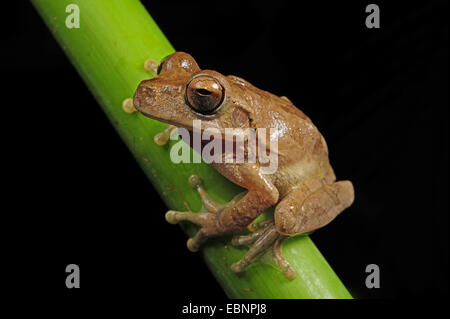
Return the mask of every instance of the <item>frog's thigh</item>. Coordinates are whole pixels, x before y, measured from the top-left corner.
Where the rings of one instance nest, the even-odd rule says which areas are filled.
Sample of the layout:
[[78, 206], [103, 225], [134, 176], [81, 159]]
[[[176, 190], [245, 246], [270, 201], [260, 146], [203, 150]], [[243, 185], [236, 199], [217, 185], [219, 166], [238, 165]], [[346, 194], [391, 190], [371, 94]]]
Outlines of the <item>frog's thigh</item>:
[[354, 197], [354, 192], [352, 183], [348, 181], [341, 181], [335, 183], [323, 185], [322, 187], [310, 193], [305, 193], [305, 188], [301, 188], [289, 194], [277, 205], [274, 215], [276, 228], [281, 233], [287, 235], [301, 234], [313, 231], [324, 226], [330, 222], [341, 212], [352, 204]]

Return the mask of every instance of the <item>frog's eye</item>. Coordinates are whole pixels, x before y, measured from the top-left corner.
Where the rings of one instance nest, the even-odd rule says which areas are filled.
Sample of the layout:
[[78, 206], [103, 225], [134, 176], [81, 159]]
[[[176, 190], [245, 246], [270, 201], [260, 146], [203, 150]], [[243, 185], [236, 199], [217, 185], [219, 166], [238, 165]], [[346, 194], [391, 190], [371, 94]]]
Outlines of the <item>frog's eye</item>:
[[207, 76], [201, 76], [191, 80], [187, 86], [186, 91], [186, 102], [193, 110], [202, 114], [212, 114], [218, 111], [223, 101], [224, 97], [224, 89], [222, 85], [215, 79], [211, 77]]

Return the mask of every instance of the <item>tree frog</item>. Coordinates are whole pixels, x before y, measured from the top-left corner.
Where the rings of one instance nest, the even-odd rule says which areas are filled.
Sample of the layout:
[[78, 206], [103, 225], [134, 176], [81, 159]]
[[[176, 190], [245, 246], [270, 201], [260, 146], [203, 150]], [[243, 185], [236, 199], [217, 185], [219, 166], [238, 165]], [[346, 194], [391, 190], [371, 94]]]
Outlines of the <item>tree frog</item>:
[[[221, 131], [227, 128], [255, 129], [260, 128], [272, 128], [273, 133], [266, 138], [278, 140], [278, 169], [270, 174], [263, 174], [261, 162], [230, 163], [226, 162], [212, 162], [213, 167], [230, 181], [248, 190], [245, 194], [225, 205], [218, 204], [207, 193], [199, 177], [193, 175], [188, 182], [199, 192], [207, 211], [201, 212], [182, 212], [170, 210], [166, 214], [166, 220], [173, 224], [183, 221], [189, 221], [200, 226], [197, 234], [188, 240], [187, 245], [191, 251], [197, 251], [208, 238], [231, 234], [235, 235], [232, 241], [232, 245], [251, 245], [244, 257], [230, 266], [234, 272], [241, 273], [271, 247], [274, 260], [289, 280], [295, 278], [296, 272], [282, 255], [282, 242], [286, 237], [309, 233], [326, 225], [345, 209], [351, 205], [354, 199], [354, 190], [351, 181], [337, 181], [329, 160], [326, 141], [312, 121], [288, 99], [257, 88], [248, 82], [236, 76], [225, 76], [215, 71], [200, 69], [193, 57], [186, 53], [176, 52], [164, 59], [159, 65], [156, 78], [140, 82], [133, 98], [134, 107], [145, 116], [171, 125], [165, 133], [157, 137], [156, 141], [160, 144], [164, 143], [169, 131], [175, 126], [193, 131], [193, 120], [202, 120], [202, 130], [212, 127]], [[273, 218], [257, 223], [253, 222], [262, 212], [271, 206], [275, 206]], [[247, 228], [253, 231], [248, 235], [238, 235]]]

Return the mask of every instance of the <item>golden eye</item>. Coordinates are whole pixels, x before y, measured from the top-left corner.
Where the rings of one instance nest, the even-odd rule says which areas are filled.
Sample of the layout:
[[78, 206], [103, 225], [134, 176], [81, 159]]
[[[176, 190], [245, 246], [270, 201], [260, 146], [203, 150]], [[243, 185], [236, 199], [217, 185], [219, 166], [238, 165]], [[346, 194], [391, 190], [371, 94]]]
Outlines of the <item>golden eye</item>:
[[190, 81], [186, 89], [186, 102], [193, 110], [202, 114], [212, 114], [217, 112], [223, 101], [224, 97], [224, 89], [222, 85], [215, 79], [209, 76], [199, 76]]

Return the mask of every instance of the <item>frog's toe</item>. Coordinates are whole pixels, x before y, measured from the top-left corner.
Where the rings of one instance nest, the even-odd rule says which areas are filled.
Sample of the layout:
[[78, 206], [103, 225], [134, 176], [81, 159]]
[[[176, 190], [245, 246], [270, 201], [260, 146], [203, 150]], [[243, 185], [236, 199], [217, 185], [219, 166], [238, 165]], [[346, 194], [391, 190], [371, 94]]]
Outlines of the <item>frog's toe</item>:
[[192, 238], [189, 238], [187, 242], [187, 247], [189, 251], [193, 252], [197, 252], [199, 250], [199, 246], [198, 244], [194, 242]]
[[133, 113], [137, 111], [135, 107], [134, 108], [133, 99], [131, 98], [126, 98], [122, 103], [122, 109], [127, 113]]
[[242, 274], [244, 272], [247, 265], [241, 260], [240, 261], [233, 263], [230, 268], [231, 268], [232, 271], [237, 274]]
[[283, 273], [285, 277], [289, 280], [292, 280], [296, 278], [297, 274], [297, 272], [293, 269], [289, 263], [284, 257], [282, 254], [282, 245], [284, 241], [287, 237], [283, 236], [279, 236], [281, 237], [277, 238], [273, 246], [272, 247], [272, 256], [274, 260]]
[[266, 228], [273, 225], [274, 221], [273, 217], [270, 217], [262, 221], [256, 222], [255, 221], [248, 225], [248, 230], [252, 232], [256, 232], [258, 231]]
[[167, 144], [167, 143], [169, 139], [164, 132], [159, 132], [161, 133], [156, 134], [154, 138], [154, 142], [159, 146], [163, 146], [163, 145]]
[[263, 235], [269, 227], [273, 227], [274, 221], [273, 223], [273, 218], [269, 218], [267, 219], [262, 221], [256, 222], [251, 223], [248, 227], [248, 228], [251, 232], [250, 234], [246, 235], [237, 235], [232, 238], [231, 244], [236, 247], [246, 245], [251, 245]]
[[272, 258], [287, 279], [292, 280], [296, 278], [297, 273], [290, 265], [288, 261], [282, 256], [282, 245], [283, 241], [286, 237], [277, 232], [273, 222], [268, 224], [265, 228], [256, 231], [248, 235], [240, 236], [235, 236], [232, 240], [232, 244], [235, 246], [248, 245], [253, 244], [245, 255], [231, 266], [231, 270], [237, 274], [243, 273], [247, 266], [257, 261], [272, 247]]
[[165, 217], [166, 221], [171, 224], [177, 224], [178, 222], [177, 218], [176, 216], [178, 212], [172, 210], [168, 210], [170, 211], [166, 212]]
[[172, 125], [169, 125], [164, 131], [159, 133], [154, 136], [154, 142], [159, 146], [163, 146], [167, 144], [169, 140], [172, 133], [176, 127]]
[[196, 188], [200, 187], [203, 184], [201, 179], [198, 175], [194, 174], [189, 177], [189, 183], [191, 187]]
[[231, 268], [233, 272], [240, 273], [244, 271], [247, 266], [256, 261], [272, 246], [275, 241], [280, 235], [276, 230], [273, 224], [272, 225], [262, 230], [246, 236], [234, 240], [242, 243], [242, 240], [247, 241], [251, 239], [253, 242], [253, 244], [244, 256], [237, 262], [233, 264]]
[[207, 238], [202, 231], [203, 230], [199, 230], [196, 235], [192, 238], [188, 239], [187, 244], [187, 248], [192, 252], [197, 252], [200, 248], [203, 243], [207, 240]]
[[283, 273], [285, 277], [289, 280], [294, 280], [296, 278], [297, 274], [297, 273], [294, 269], [290, 268], [282, 271], [284, 272]]
[[246, 245], [250, 245], [252, 244], [262, 235], [263, 231], [261, 230], [262, 231], [257, 231], [252, 233], [248, 235], [239, 235], [233, 236], [232, 240], [231, 242], [232, 246], [237, 247]]
[[206, 190], [205, 190], [202, 179], [198, 176], [198, 175], [194, 174], [189, 177], [189, 182], [190, 186], [194, 188], [200, 196], [203, 204], [207, 211], [215, 214], [223, 210], [224, 206], [220, 204], [213, 200]]
[[147, 59], [144, 63], [144, 68], [150, 73], [154, 76], [156, 76], [158, 75], [157, 72], [159, 64], [154, 60], [152, 59]]

